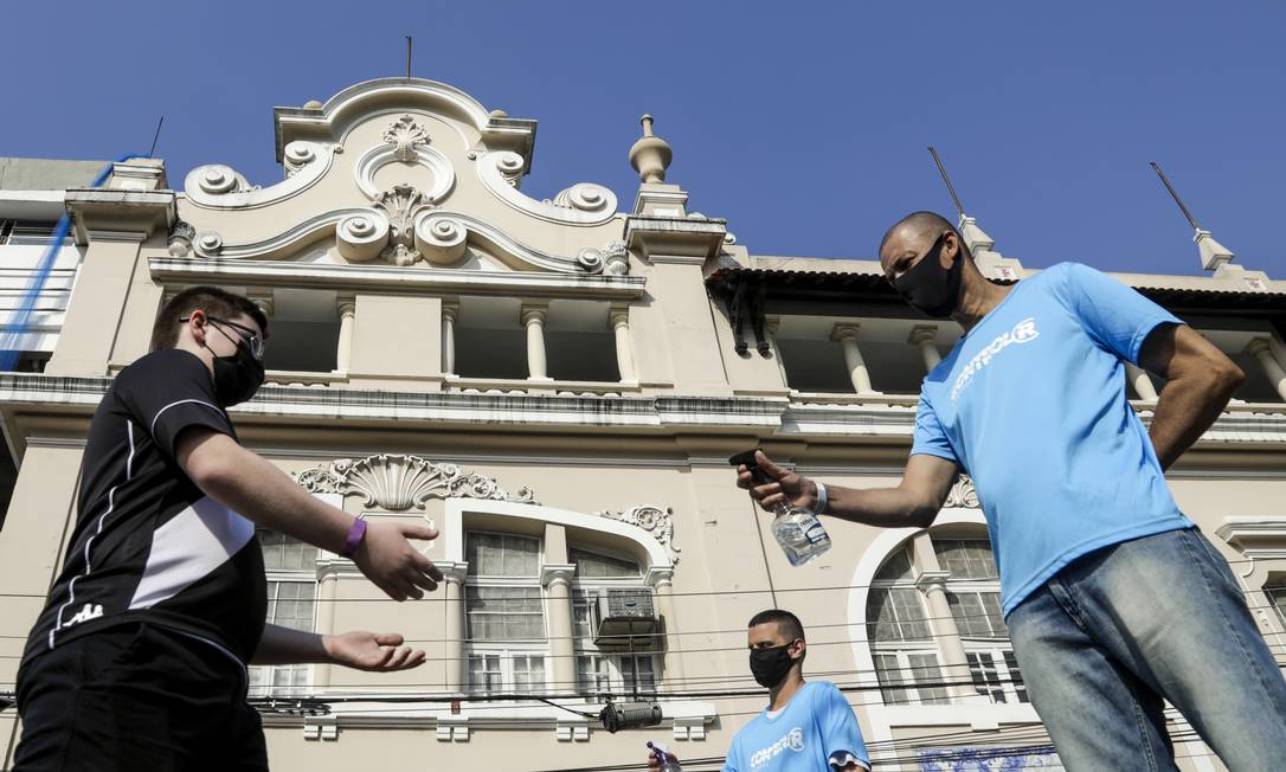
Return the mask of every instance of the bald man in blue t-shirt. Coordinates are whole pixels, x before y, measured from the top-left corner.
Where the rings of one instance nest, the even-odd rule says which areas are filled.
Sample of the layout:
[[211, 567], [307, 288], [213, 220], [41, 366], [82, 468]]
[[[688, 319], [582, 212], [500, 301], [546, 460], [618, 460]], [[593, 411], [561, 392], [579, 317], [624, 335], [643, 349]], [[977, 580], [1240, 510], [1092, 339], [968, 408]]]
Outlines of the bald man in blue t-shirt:
[[[1009, 287], [985, 280], [956, 229], [940, 215], [917, 211], [891, 227], [880, 246], [884, 274], [909, 303], [932, 317], [955, 319], [966, 330], [953, 349], [923, 382], [910, 458], [897, 488], [861, 490], [826, 487], [758, 457], [759, 465], [777, 481], [757, 486], [744, 466], [737, 480], [769, 511], [782, 500], [854, 522], [887, 527], [930, 526], [960, 471], [973, 477], [1000, 570], [1003, 609], [1026, 687], [1065, 765], [1071, 770], [1176, 770], [1163, 712], [1165, 699], [1173, 703], [1232, 770], [1286, 769], [1286, 680], [1260, 634], [1229, 566], [1175, 504], [1164, 479], [1165, 470], [1214, 422], [1245, 375], [1225, 355], [1170, 313], [1123, 284], [1087, 266], [1064, 262]], [[1127, 402], [1123, 368], [1127, 361], [1167, 379], [1148, 429]]]

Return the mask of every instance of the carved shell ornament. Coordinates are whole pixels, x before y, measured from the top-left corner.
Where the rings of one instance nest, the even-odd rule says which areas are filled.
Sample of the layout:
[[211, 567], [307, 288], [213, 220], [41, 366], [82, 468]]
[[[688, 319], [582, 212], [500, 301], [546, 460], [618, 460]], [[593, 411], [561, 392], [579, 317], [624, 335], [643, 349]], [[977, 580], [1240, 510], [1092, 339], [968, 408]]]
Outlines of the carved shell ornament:
[[327, 465], [315, 467], [292, 475], [296, 483], [311, 493], [359, 494], [365, 497], [364, 506], [377, 506], [391, 512], [399, 512], [417, 508], [423, 510], [428, 499], [459, 497], [536, 504], [532, 490], [524, 487], [512, 495], [494, 479], [466, 471], [454, 464], [439, 464], [415, 455], [378, 454], [359, 459], [336, 459]]
[[981, 509], [980, 501], [972, 479], [966, 475], [960, 474], [948, 493], [942, 508], [953, 508], [951, 507]]
[[407, 114], [399, 117], [385, 132], [383, 136], [384, 142], [395, 145], [394, 154], [395, 159], [406, 164], [412, 162], [416, 159], [416, 146], [428, 144], [430, 140], [428, 132], [416, 122], [412, 115]]
[[619, 511], [605, 511], [596, 513], [602, 517], [634, 525], [646, 531], [665, 548], [673, 564], [677, 565], [681, 549], [676, 545], [672, 509], [646, 505], [642, 505]]

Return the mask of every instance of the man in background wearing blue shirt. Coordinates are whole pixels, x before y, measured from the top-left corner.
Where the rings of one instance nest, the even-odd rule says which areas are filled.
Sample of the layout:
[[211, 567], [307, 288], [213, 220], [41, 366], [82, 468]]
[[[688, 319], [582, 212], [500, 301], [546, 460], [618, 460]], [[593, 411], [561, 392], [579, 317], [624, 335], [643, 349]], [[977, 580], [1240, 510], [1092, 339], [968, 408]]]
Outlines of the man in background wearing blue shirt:
[[[852, 708], [835, 685], [823, 681], [805, 682], [801, 671], [807, 648], [802, 622], [789, 611], [773, 609], [758, 613], [750, 620], [748, 632], [751, 672], [759, 684], [770, 689], [770, 705], [735, 734], [722, 772], [853, 772], [870, 769], [869, 758]], [[649, 758], [649, 770], [661, 770], [661, 762], [655, 755]], [[667, 753], [670, 763], [678, 761]]]
[[[1245, 376], [1225, 355], [1170, 313], [1114, 279], [1081, 264], [1062, 263], [1011, 286], [994, 285], [981, 275], [955, 227], [939, 215], [917, 211], [891, 227], [880, 246], [880, 263], [889, 281], [915, 307], [931, 316], [955, 319], [965, 330], [954, 349], [923, 381], [910, 458], [899, 486], [885, 489], [820, 491], [818, 483], [758, 458], [775, 482], [757, 486], [743, 466], [737, 480], [769, 511], [781, 501], [814, 509], [824, 499], [825, 514], [880, 527], [930, 526], [959, 472], [971, 475], [984, 511], [1001, 578], [1002, 605], [1026, 688], [1068, 770], [1176, 770], [1163, 712], [1165, 699], [1174, 704], [1232, 771], [1286, 769], [1286, 682], [1250, 614], [1241, 590], [1225, 561], [1178, 508], [1165, 484], [1164, 471], [1209, 428]], [[1127, 401], [1123, 361], [1166, 378], [1150, 428], [1145, 428]]]

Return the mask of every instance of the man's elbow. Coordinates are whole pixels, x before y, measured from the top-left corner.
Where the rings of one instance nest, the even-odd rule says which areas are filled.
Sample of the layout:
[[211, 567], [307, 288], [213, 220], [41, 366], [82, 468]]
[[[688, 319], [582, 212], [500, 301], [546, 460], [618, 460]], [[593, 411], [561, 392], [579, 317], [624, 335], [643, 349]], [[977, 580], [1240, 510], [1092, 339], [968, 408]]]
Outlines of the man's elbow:
[[921, 502], [914, 506], [907, 514], [906, 520], [909, 526], [917, 528], [927, 528], [932, 525], [940, 511], [940, 507], [931, 502]]

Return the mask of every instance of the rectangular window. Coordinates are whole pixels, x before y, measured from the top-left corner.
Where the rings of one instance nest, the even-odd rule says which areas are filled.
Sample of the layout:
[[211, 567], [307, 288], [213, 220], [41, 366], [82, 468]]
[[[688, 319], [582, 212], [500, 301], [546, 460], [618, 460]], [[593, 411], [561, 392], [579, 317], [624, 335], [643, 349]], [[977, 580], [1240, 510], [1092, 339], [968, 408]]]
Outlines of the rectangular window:
[[961, 638], [1008, 638], [1008, 631], [1004, 621], [997, 592], [947, 592], [947, 599]]
[[577, 686], [580, 693], [589, 697], [611, 694], [618, 697], [636, 694], [651, 694], [656, 692], [657, 687], [655, 658], [651, 654], [617, 655], [595, 654], [579, 654], [577, 658]]
[[539, 577], [539, 538], [509, 534], [471, 533], [467, 536], [466, 559], [468, 563], [468, 573], [472, 575], [494, 577]]
[[515, 692], [522, 694], [539, 694], [546, 691], [545, 670], [545, 657], [541, 655], [513, 655], [512, 660], [514, 675]]
[[998, 578], [998, 572], [988, 540], [951, 540], [934, 538], [933, 545], [941, 567], [950, 572], [952, 580], [993, 580]]
[[[288, 536], [273, 531], [261, 530], [257, 534], [263, 552], [267, 584], [267, 623], [312, 632], [315, 627], [316, 597], [316, 566], [317, 548]], [[306, 664], [258, 666], [249, 668], [252, 696], [272, 695], [286, 696], [305, 693], [311, 679], [311, 667]]]
[[572, 592], [573, 626], [573, 632], [579, 644], [589, 645], [595, 634], [593, 622], [593, 609], [597, 599], [596, 595], [574, 588]]
[[931, 637], [918, 590], [911, 588], [872, 588], [868, 600], [868, 619], [873, 621], [873, 641], [902, 640], [927, 640]]
[[883, 699], [886, 705], [907, 704], [948, 704], [949, 698], [936, 653], [928, 652], [905, 651], [873, 654]]
[[1025, 685], [1015, 655], [1012, 651], [1005, 651], [1003, 654], [1003, 659], [1008, 672], [1011, 687], [1014, 691], [1019, 702], [1026, 703], [1030, 702]]
[[486, 654], [469, 656], [469, 687], [471, 692], [478, 693], [502, 693], [504, 689], [504, 681], [500, 654]]
[[983, 652], [968, 652], [967, 656], [972, 681], [978, 693], [988, 697], [994, 703], [1006, 703], [1006, 698], [1001, 683], [1000, 675], [997, 671], [994, 657], [991, 653]]
[[468, 628], [468, 637], [474, 641], [533, 642], [542, 641], [546, 638], [541, 591], [538, 587], [486, 586], [466, 586], [466, 601]]
[[1264, 590], [1270, 606], [1276, 609], [1280, 622], [1286, 629], [1286, 583], [1266, 586]]

